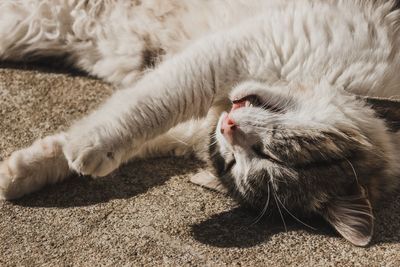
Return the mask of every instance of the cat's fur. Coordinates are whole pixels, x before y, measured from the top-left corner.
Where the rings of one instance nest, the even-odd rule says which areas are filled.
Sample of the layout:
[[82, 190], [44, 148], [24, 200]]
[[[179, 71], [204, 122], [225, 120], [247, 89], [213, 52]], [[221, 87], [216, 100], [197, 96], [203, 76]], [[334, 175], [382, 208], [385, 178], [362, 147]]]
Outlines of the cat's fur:
[[400, 104], [389, 99], [400, 95], [400, 12], [396, 10], [395, 1], [287, 0], [208, 0], [133, 0], [129, 1], [37, 0], [0, 2], [0, 59], [17, 61], [50, 56], [64, 56], [69, 63], [91, 74], [121, 87], [101, 108], [76, 123], [66, 132], [36, 141], [31, 147], [15, 152], [0, 164], [0, 197], [6, 199], [16, 198], [40, 188], [46, 184], [58, 182], [74, 172], [95, 176], [105, 176], [132, 158], [173, 154], [180, 155], [194, 152], [212, 165], [216, 171], [199, 174], [193, 180], [208, 187], [226, 189], [240, 200], [262, 211], [270, 206], [293, 215], [315, 213], [325, 217], [348, 241], [361, 246], [368, 244], [372, 235], [373, 225], [372, 206], [382, 194], [395, 190], [400, 177], [398, 124]]

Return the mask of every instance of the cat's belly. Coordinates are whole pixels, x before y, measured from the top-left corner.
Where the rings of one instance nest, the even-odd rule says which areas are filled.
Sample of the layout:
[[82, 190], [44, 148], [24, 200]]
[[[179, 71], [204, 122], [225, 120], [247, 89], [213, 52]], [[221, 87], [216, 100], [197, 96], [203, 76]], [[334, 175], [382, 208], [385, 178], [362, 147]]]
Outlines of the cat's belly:
[[[393, 16], [387, 17], [384, 10], [379, 11], [373, 10], [367, 5], [353, 2], [317, 1], [302, 0], [298, 1], [277, 1], [273, 0], [265, 1], [256, 0], [244, 1], [186, 1], [188, 12], [182, 16], [181, 21], [191, 42], [208, 33], [227, 30], [231, 28], [237, 28], [240, 23], [258, 17], [265, 23], [267, 31], [259, 39], [268, 39], [265, 43], [265, 49], [270, 49], [271, 45], [275, 47], [275, 55], [271, 56], [277, 75], [280, 79], [289, 81], [293, 80], [301, 82], [324, 79], [331, 83], [357, 94], [386, 97], [400, 95], [400, 55], [399, 51], [400, 39], [396, 33], [400, 19]], [[251, 64], [268, 64], [254, 62]], [[267, 76], [261, 79], [268, 80]], [[371, 12], [377, 12], [370, 16]]]

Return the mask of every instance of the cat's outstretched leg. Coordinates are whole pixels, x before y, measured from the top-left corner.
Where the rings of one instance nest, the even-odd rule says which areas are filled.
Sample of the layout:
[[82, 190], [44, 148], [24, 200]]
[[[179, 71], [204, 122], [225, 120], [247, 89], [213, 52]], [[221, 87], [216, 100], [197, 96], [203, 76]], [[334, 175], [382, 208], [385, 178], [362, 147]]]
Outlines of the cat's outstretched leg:
[[[257, 34], [258, 30], [263, 31], [265, 27], [263, 21], [256, 20], [230, 32], [208, 37], [190, 47], [182, 53], [164, 62], [154, 70], [148, 73], [132, 87], [116, 92], [113, 97], [98, 110], [77, 124], [69, 131], [68, 139], [64, 148], [64, 152], [71, 168], [81, 174], [96, 176], [102, 176], [106, 175], [131, 158], [140, 147], [144, 143], [167, 131], [178, 124], [193, 118], [200, 118], [206, 116], [211, 107], [227, 98], [229, 91], [236, 83], [248, 79], [278, 79], [273, 66], [266, 65], [260, 66], [264, 62], [271, 62], [270, 54], [262, 52], [258, 47], [270, 45], [266, 38], [257, 38], [263, 34]], [[254, 64], [252, 58], [260, 58], [264, 60], [257, 60]]]
[[[116, 168], [136, 155], [144, 143], [157, 137], [180, 123], [195, 118], [205, 117], [212, 106], [225, 101], [231, 87], [239, 81], [254, 78], [276, 77], [279, 75], [269, 75], [275, 70], [253, 64], [251, 58], [265, 58], [262, 62], [271, 62], [268, 54], [261, 53], [258, 47], [266, 44], [264, 39], [258, 39], [254, 33], [257, 25], [253, 22], [242, 28], [207, 38], [189, 48], [185, 52], [166, 61], [150, 72], [134, 85], [118, 92], [104, 105], [98, 110], [74, 125], [61, 139], [56, 139], [53, 148], [64, 153], [48, 153], [37, 144], [24, 150], [18, 151], [1, 165], [0, 182], [0, 194], [2, 198], [14, 198], [37, 189], [47, 183], [55, 182], [67, 177], [69, 170], [93, 176], [105, 176]], [[252, 47], [242, 48], [244, 42]], [[258, 26], [264, 24], [257, 21]]]
[[[61, 181], [72, 175], [73, 172], [69, 169], [68, 163], [63, 153], [62, 148], [67, 139], [65, 133], [51, 136], [36, 141], [30, 147], [14, 152], [9, 158], [4, 161], [0, 162], [0, 199], [14, 199], [37, 190], [48, 184], [53, 184]], [[166, 133], [155, 138], [143, 144], [134, 154], [132, 158], [143, 158], [167, 156], [183, 156], [197, 152], [205, 152], [208, 142], [203, 138], [210, 132], [210, 128], [215, 120], [216, 112], [210, 112], [207, 119], [190, 121], [186, 123], [178, 125]], [[201, 154], [196, 154], [201, 157]]]
[[69, 169], [67, 161], [62, 152], [62, 147], [65, 142], [65, 134], [50, 136], [43, 139], [37, 140], [34, 144], [27, 148], [14, 152], [9, 158], [4, 161], [0, 162], [0, 199], [14, 199], [26, 194], [37, 190], [47, 184], [52, 184], [60, 181], [68, 177], [71, 173]]

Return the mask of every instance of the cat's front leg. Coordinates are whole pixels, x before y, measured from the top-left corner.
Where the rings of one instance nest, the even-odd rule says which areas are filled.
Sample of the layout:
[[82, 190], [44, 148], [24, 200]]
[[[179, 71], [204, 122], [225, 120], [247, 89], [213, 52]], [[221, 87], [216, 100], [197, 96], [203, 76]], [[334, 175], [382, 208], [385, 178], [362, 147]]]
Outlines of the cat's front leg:
[[[97, 177], [101, 177], [108, 174], [135, 155], [138, 149], [149, 140], [165, 132], [175, 125], [179, 123], [182, 119], [178, 117], [173, 122], [168, 122], [169, 117], [175, 112], [180, 113], [179, 109], [174, 112], [173, 107], [166, 109], [171, 104], [169, 100], [161, 99], [159, 93], [144, 94], [142, 88], [151, 87], [152, 82], [147, 85], [140, 83], [138, 88], [131, 88], [119, 91], [97, 111], [77, 123], [67, 132], [66, 143], [63, 150], [69, 165], [71, 169], [81, 174]], [[163, 123], [168, 123], [167, 128], [160, 127]]]
[[148, 74], [132, 88], [119, 91], [97, 111], [72, 127], [68, 133], [67, 142], [64, 148], [65, 155], [68, 160], [70, 168], [81, 174], [96, 176], [105, 176], [117, 168], [120, 164], [129, 160], [146, 141], [166, 132], [171, 128], [179, 123], [195, 117], [204, 117], [207, 113], [212, 104], [215, 92], [211, 69], [200, 70], [201, 78], [196, 77], [196, 69], [191, 67], [179, 70], [180, 64], [173, 63], [172, 66], [163, 65], [158, 69]]
[[[251, 22], [247, 27], [209, 37], [194, 45], [182, 53], [164, 62], [154, 70], [148, 73], [137, 83], [132, 87], [119, 91], [97, 111], [72, 128], [68, 135], [68, 139], [64, 151], [70, 167], [79, 173], [96, 176], [104, 176], [132, 157], [140, 146], [147, 141], [167, 131], [178, 124], [193, 118], [200, 118], [205, 116], [214, 104], [227, 98], [230, 89], [234, 84], [251, 77], [248, 69], [261, 70], [260, 66], [252, 66], [251, 59], [269, 55], [260, 52], [260, 48], [266, 40], [258, 38], [254, 31], [257, 27]], [[243, 47], [243, 43], [251, 44], [251, 48]], [[264, 67], [262, 73], [272, 72]]]

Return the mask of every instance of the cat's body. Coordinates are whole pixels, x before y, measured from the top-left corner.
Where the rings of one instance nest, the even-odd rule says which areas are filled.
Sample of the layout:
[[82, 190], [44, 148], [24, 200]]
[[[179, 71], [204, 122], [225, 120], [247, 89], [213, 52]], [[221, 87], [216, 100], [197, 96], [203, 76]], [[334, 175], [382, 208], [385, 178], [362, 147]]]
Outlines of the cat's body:
[[[217, 187], [221, 184], [241, 200], [261, 210], [267, 209], [272, 194], [277, 209], [282, 205], [293, 213], [317, 213], [322, 215], [345, 237], [357, 245], [366, 245], [371, 238], [373, 223], [370, 203], [379, 199], [381, 194], [395, 189], [400, 178], [400, 146], [397, 120], [399, 105], [396, 101], [370, 99], [374, 97], [391, 98], [400, 95], [400, 13], [396, 10], [394, 1], [314, 1], [310, 0], [190, 1], [170, 0], [132, 1], [6, 1], [0, 4], [0, 58], [4, 60], [20, 60], [33, 57], [64, 56], [74, 66], [123, 88], [97, 111], [74, 125], [67, 132], [40, 140], [29, 148], [15, 152], [0, 165], [0, 198], [14, 198], [63, 179], [73, 172], [97, 176], [107, 175], [122, 163], [136, 157], [195, 153], [215, 167], [219, 182], [203, 179], [206, 186]], [[217, 128], [210, 141], [209, 134]], [[364, 99], [355, 95], [369, 96]]]

